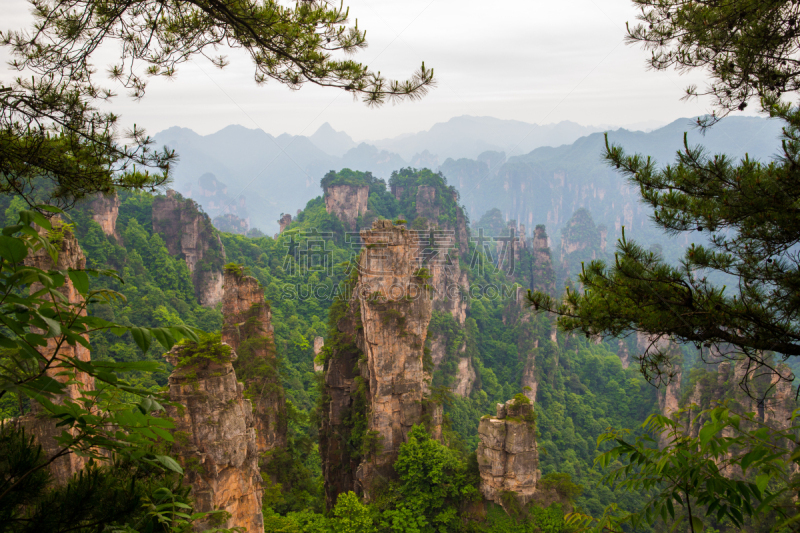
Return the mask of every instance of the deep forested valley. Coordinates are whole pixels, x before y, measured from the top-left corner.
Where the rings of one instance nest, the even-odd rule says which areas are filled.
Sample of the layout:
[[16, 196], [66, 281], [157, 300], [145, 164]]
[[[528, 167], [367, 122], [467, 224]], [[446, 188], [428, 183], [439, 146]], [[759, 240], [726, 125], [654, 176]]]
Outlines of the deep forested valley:
[[[263, 357], [276, 360], [278, 394], [269, 405], [280, 405], [280, 437], [257, 458], [263, 477], [263, 517], [268, 531], [339, 531], [350, 513], [362, 513], [365, 531], [459, 530], [466, 526], [488, 531], [568, 531], [563, 516], [574, 509], [597, 516], [611, 503], [631, 513], [643, 505], [649, 494], [611, 488], [601, 480], [607, 472], [595, 465], [598, 437], [610, 428], [637, 430], [650, 415], [682, 407], [701, 382], [716, 379], [717, 367], [703, 364], [692, 345], [674, 345], [682, 372], [666, 390], [647, 383], [636, 363], [636, 353], [647, 349], [648, 341], [641, 336], [604, 340], [559, 332], [552, 317], [532, 313], [524, 297], [527, 288], [556, 294], [556, 287], [573, 283], [581, 265], [612, 254], [604, 226], [596, 227], [587, 209], [578, 209], [566, 225], [559, 250], [551, 251], [545, 225], [526, 228], [492, 210], [471, 225], [458, 203], [459, 193], [443, 176], [426, 169], [395, 171], [388, 183], [359, 171], [330, 172], [321, 183], [326, 195], [311, 200], [296, 216], [283, 219], [279, 237], [256, 237], [220, 232], [193, 201], [169, 190], [166, 196], [124, 191], [79, 204], [70, 214], [69, 226], [86, 256], [86, 267], [119, 271], [120, 279], [92, 278], [91, 285], [118, 290], [126, 299], [89, 306], [90, 314], [125, 325], [152, 327], [188, 326], [206, 332], [212, 345], [223, 330], [222, 295], [237, 278], [254, 279], [256, 293], [266, 296], [270, 345]], [[423, 461], [428, 474], [404, 475], [394, 462], [399, 480], [375, 490], [368, 505], [338, 495], [367, 490], [364, 482], [343, 483], [330, 464], [343, 458], [330, 451], [331, 421], [326, 419], [336, 358], [352, 366], [341, 321], [356, 297], [352, 292], [359, 257], [372, 247], [354, 228], [380, 227], [380, 220], [424, 240], [412, 260], [433, 270], [424, 276], [433, 306], [423, 335], [427, 401], [443, 406], [443, 418], [419, 426], [418, 449], [399, 448], [403, 461]], [[520, 400], [534, 404], [536, 462], [526, 466], [539, 477], [527, 499], [536, 511], [524, 518], [493, 507], [477, 512], [481, 476], [475, 451], [481, 442], [479, 421], [495, 415], [496, 405]], [[131, 335], [107, 332], [92, 338], [92, 361], [164, 361], [165, 351], [155, 345], [144, 355]], [[346, 400], [345, 416], [333, 437], [352, 448], [345, 460], [357, 463], [370, 455], [363, 395]], [[259, 393], [249, 379], [265, 379], [249, 349], [236, 347], [239, 357], [232, 366], [248, 387], [244, 395], [258, 405]], [[158, 372], [132, 372], [130, 382], [160, 396], [179, 367], [164, 363]], [[379, 326], [390, 329], [406, 321], [409, 309], [381, 309]], [[3, 197], [0, 209], [9, 225], [24, 206], [18, 198]], [[431, 461], [443, 461], [439, 468], [460, 479], [440, 486], [432, 480]], [[7, 395], [2, 403], [4, 418], [21, 416], [18, 404]], [[405, 513], [415, 516], [416, 526], [403, 524]], [[729, 394], [723, 391], [705, 399], [706, 404]], [[433, 450], [428, 440], [431, 432], [440, 436]], [[185, 451], [184, 466], [192, 455]]]
[[[361, 2], [337, 3], [321, 0], [10, 0], [4, 3], [0, 47], [0, 375], [0, 533], [800, 533], [800, 106], [800, 4], [796, 1], [572, 0], [532, 3]], [[680, 108], [673, 106], [675, 73], [688, 75]], [[632, 57], [660, 76], [642, 75]]]

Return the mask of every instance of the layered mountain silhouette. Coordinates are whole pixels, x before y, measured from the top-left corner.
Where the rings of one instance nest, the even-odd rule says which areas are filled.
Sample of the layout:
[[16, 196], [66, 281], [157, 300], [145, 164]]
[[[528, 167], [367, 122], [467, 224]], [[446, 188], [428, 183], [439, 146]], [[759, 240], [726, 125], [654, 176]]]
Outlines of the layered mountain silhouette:
[[[279, 215], [296, 211], [322, 192], [318, 184], [327, 171], [345, 168], [371, 172], [378, 177], [388, 178], [392, 171], [408, 166], [441, 170], [461, 193], [461, 201], [474, 221], [491, 208], [499, 208], [505, 218], [531, 225], [546, 223], [552, 236], [578, 207], [586, 207], [597, 221], [608, 226], [610, 243], [621, 226], [647, 228], [647, 210], [639, 204], [636, 192], [601, 160], [605, 141], [599, 129], [568, 122], [540, 125], [488, 117], [461, 116], [433, 126], [430, 130], [377, 141], [357, 143], [345, 132], [337, 131], [326, 122], [310, 137], [285, 134], [276, 137], [261, 130], [232, 125], [210, 135], [200, 135], [187, 128], [173, 127], [154, 135], [157, 144], [175, 148], [180, 158], [173, 175], [175, 189], [194, 199], [208, 211], [249, 218], [250, 225], [271, 234], [277, 231]], [[709, 152], [768, 159], [779, 153], [780, 123], [756, 117], [729, 117], [702, 135], [687, 117], [649, 132], [620, 129], [609, 132], [610, 141], [624, 146], [628, 151], [654, 156], [659, 163], [671, 163], [687, 131], [690, 144], [704, 144]], [[212, 178], [227, 190], [224, 195], [210, 195], [200, 182], [202, 176], [206, 183]]]
[[[638, 188], [632, 187], [622, 176], [603, 161], [605, 142], [604, 133], [595, 133], [559, 147], [540, 147], [525, 155], [506, 158], [495, 152], [482, 154], [476, 159], [447, 159], [439, 169], [459, 191], [470, 218], [476, 221], [491, 208], [499, 208], [506, 220], [517, 220], [531, 228], [537, 224], [546, 224], [550, 235], [558, 239], [558, 232], [578, 209], [587, 208], [596, 223], [608, 226], [608, 244], [613, 247], [624, 225], [627, 235], [647, 244], [660, 244], [670, 256], [691, 241], [686, 233], [678, 239], [666, 240], [663, 232], [650, 222], [651, 209], [641, 203]], [[737, 160], [747, 156], [767, 162], [779, 154], [781, 122], [754, 117], [729, 117], [703, 133], [694, 126], [696, 120], [680, 119], [651, 132], [634, 132], [622, 129], [608, 133], [609, 143], [621, 145], [629, 154], [639, 153], [651, 157], [661, 166], [674, 163], [677, 151], [683, 149], [684, 131], [690, 146], [703, 145], [707, 155], [724, 154]]]

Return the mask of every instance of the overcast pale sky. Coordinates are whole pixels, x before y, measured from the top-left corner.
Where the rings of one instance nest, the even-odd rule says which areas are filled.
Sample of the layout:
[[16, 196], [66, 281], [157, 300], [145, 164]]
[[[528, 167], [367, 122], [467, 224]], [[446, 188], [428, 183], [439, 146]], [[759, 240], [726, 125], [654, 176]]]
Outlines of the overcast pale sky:
[[[702, 83], [702, 73], [687, 75], [647, 71], [645, 63], [647, 52], [623, 43], [626, 21], [636, 21], [630, 0], [511, 0], [495, 3], [473, 0], [349, 0], [350, 14], [367, 33], [369, 47], [356, 58], [389, 77], [405, 78], [422, 63], [434, 68], [439, 86], [421, 101], [370, 109], [343, 92], [309, 85], [295, 92], [273, 82], [259, 88], [252, 80], [253, 71], [249, 58], [238, 52], [229, 53], [230, 65], [222, 71], [201, 58], [180, 67], [176, 80], [153, 79], [142, 102], [131, 101], [122, 91], [113, 104], [126, 126], [135, 122], [153, 134], [171, 126], [184, 126], [206, 135], [231, 124], [262, 129], [274, 135], [285, 133], [309, 135], [325, 122], [359, 140], [378, 139], [427, 129], [434, 124], [461, 115], [491, 116], [542, 124], [569, 120], [586, 125], [625, 125], [655, 122], [666, 123], [680, 117], [699, 115], [709, 110], [708, 101], [682, 101], [683, 90], [688, 83]], [[3, 0], [2, 28], [18, 28], [30, 22], [28, 4], [23, 0]], [[0, 74], [5, 81], [14, 74], [5, 67]]]

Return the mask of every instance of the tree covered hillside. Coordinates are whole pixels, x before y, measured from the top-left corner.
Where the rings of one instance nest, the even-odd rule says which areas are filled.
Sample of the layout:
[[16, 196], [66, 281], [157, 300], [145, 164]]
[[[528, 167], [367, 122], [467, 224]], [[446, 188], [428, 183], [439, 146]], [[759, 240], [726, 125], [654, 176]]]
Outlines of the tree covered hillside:
[[[541, 466], [543, 474], [565, 473], [584, 488], [575, 505], [595, 513], [614, 501], [634, 509], [637, 498], [596, 485], [600, 475], [592, 469], [596, 438], [607, 427], [635, 427], [656, 408], [656, 393], [634, 368], [624, 369], [614, 349], [576, 337], [552, 336], [553, 323], [545, 317], [533, 317], [512, 298], [484, 297], [469, 300], [465, 330], [460, 329], [448, 312], [435, 312], [430, 331], [447, 339], [448, 354], [434, 373], [434, 386], [442, 390], [448, 421], [459, 448], [468, 456], [476, 448], [479, 417], [494, 412], [495, 406], [522, 392], [521, 373], [531, 352], [535, 352], [535, 373], [539, 386], [536, 409], [542, 449]], [[282, 459], [278, 480], [291, 490], [268, 490], [268, 506], [281, 513], [309, 508], [322, 511], [319, 487], [320, 465], [315, 443], [317, 427], [315, 406], [319, 398], [319, 373], [314, 373], [314, 338], [327, 336], [329, 309], [342, 290], [358, 250], [336, 216], [327, 213], [322, 197], [311, 200], [278, 239], [220, 233], [228, 262], [241, 265], [262, 284], [271, 306], [281, 378], [286, 391], [291, 437], [296, 444], [294, 453]], [[115, 285], [128, 301], [92, 307], [93, 314], [139, 325], [189, 325], [210, 332], [220, 331], [221, 311], [198, 305], [185, 261], [170, 256], [161, 236], [153, 232], [152, 217], [153, 194], [122, 192], [116, 229], [120, 239], [107, 235], [91, 217], [91, 204], [82, 204], [71, 213], [75, 231], [91, 265], [118, 269], [123, 280]], [[392, 184], [412, 188], [425, 185], [441, 188], [440, 220], [445, 224], [456, 218], [450, 212], [454, 196], [445, 180], [427, 171], [404, 170], [392, 178]], [[131, 338], [107, 334], [93, 342], [92, 358], [131, 361], [142, 357]], [[381, 180], [373, 180], [370, 202], [373, 217], [394, 216], [401, 210], [416, 218], [414, 203], [397, 203]], [[468, 253], [457, 258], [473, 286], [490, 285], [513, 287], [516, 281], [499, 270], [470, 265], [470, 257], [475, 254], [474, 243]], [[463, 397], [447, 392], [458, 372], [458, 360], [466, 355], [477, 373], [470, 391]], [[319, 267], [309, 269], [303, 251], [309, 238], [320, 238], [324, 252]], [[167, 373], [138, 376], [143, 385], [155, 388], [165, 385]], [[21, 207], [18, 201], [3, 196], [0, 207], [8, 220]], [[147, 358], [161, 360], [158, 350], [151, 349]], [[6, 415], [14, 415], [15, 407], [6, 404]], [[529, 280], [518, 275], [516, 280], [525, 287]], [[466, 354], [459, 354], [456, 348], [465, 342]]]

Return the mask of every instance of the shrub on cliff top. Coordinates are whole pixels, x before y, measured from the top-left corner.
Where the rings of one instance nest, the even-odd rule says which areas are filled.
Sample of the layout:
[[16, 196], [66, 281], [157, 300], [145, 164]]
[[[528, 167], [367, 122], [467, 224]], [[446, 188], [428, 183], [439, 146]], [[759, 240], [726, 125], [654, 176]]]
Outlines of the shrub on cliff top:
[[371, 185], [378, 180], [373, 177], [371, 172], [354, 171], [346, 167], [339, 172], [331, 171], [326, 174], [321, 181], [321, 187], [325, 190], [332, 186], [339, 185], [366, 186]]
[[233, 353], [232, 349], [229, 345], [221, 343], [221, 336], [219, 333], [213, 334], [208, 334], [200, 333], [198, 341], [184, 340], [177, 344], [182, 347], [179, 361], [177, 367], [180, 368], [213, 362], [220, 363], [230, 362]]

